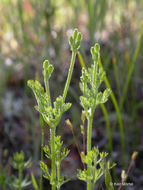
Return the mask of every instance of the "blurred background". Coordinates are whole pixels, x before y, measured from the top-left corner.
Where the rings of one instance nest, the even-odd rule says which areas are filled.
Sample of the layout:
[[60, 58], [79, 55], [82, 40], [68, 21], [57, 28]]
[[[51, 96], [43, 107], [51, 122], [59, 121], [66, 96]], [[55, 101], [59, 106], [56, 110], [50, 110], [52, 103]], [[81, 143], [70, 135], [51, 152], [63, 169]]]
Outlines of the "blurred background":
[[[37, 179], [40, 174], [39, 164], [40, 156], [40, 145], [41, 131], [38, 112], [33, 108], [36, 102], [31, 90], [27, 86], [27, 80], [37, 78], [43, 85], [42, 67], [42, 63], [47, 58], [54, 67], [54, 71], [50, 83], [52, 101], [62, 93], [70, 64], [71, 52], [69, 46], [68, 39], [75, 27], [83, 34], [83, 38], [80, 50], [80, 54], [76, 57], [76, 61], [70, 89], [67, 97], [67, 101], [72, 102], [72, 107], [62, 118], [61, 122], [57, 129], [57, 134], [62, 136], [64, 142], [64, 146], [70, 148], [70, 153], [66, 160], [62, 163], [62, 172], [69, 176], [73, 176], [73, 181], [64, 185], [61, 189], [85, 189], [85, 184], [76, 179], [76, 174], [77, 168], [81, 168], [81, 163], [74, 138], [71, 131], [65, 123], [65, 119], [70, 119], [72, 123], [75, 137], [81, 151], [83, 150], [82, 143], [82, 135], [80, 130], [81, 118], [81, 107], [79, 103], [79, 97], [81, 94], [79, 87], [79, 81], [81, 73], [82, 60], [87, 67], [92, 63], [90, 52], [90, 47], [99, 41], [101, 48], [101, 56], [102, 64], [107, 76], [106, 80], [102, 87], [110, 86], [113, 92], [109, 100], [104, 107], [98, 107], [95, 113], [93, 128], [92, 142], [93, 146], [99, 146], [99, 150], [109, 152], [109, 159], [113, 160], [117, 165], [112, 173], [113, 181], [117, 182], [121, 182], [121, 173], [122, 169], [127, 170], [130, 162], [132, 153], [136, 151], [140, 152], [129, 174], [128, 181], [134, 184], [125, 188], [141, 190], [143, 185], [143, 116], [143, 29], [143, 0], [122, 0], [118, 1], [110, 0], [27, 0], [1, 0], [0, 3], [0, 173], [7, 170], [7, 176], [14, 172], [11, 168], [9, 160], [13, 153], [22, 150], [24, 151], [26, 160], [31, 156], [33, 161], [32, 169]], [[48, 144], [49, 134], [49, 129], [46, 125], [45, 136], [45, 144]], [[99, 190], [104, 182], [104, 178], [100, 181]], [[48, 187], [48, 182], [44, 181], [44, 188]], [[48, 159], [46, 164], [50, 165]], [[26, 172], [30, 174], [30, 170]]]

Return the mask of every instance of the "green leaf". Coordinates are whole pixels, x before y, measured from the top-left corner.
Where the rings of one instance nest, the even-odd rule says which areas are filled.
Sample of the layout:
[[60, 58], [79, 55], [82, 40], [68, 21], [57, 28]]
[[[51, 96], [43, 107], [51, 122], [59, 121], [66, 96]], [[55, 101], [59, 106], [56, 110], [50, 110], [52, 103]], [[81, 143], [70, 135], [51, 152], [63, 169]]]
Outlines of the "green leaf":
[[40, 167], [41, 169], [44, 173], [43, 177], [50, 180], [50, 174], [49, 174], [47, 165], [42, 161], [40, 161]]
[[29, 168], [31, 167], [32, 163], [32, 158], [31, 158], [26, 162], [24, 164], [24, 169]]
[[[108, 166], [106, 166], [105, 173], [105, 183], [107, 190], [114, 190], [114, 186], [113, 185], [111, 176], [109, 171]], [[107, 162], [107, 164], [108, 164], [108, 163]]]
[[45, 127], [45, 122], [41, 113], [40, 114], [40, 126], [43, 131]]
[[110, 96], [111, 90], [110, 89], [106, 89], [105, 91], [104, 89], [103, 98], [102, 96], [102, 101], [100, 102], [104, 103], [108, 100], [109, 94]]
[[36, 180], [33, 174], [34, 173], [31, 173], [32, 185], [33, 183], [34, 190], [39, 190], [39, 188], [37, 184]]
[[46, 157], [50, 159], [51, 159], [51, 153], [48, 145], [45, 145], [43, 149]]
[[80, 96], [80, 98], [81, 104], [85, 111], [87, 111], [90, 106], [90, 102], [87, 100], [88, 99], [83, 96]]
[[28, 178], [26, 178], [22, 180], [21, 185], [21, 189], [23, 189], [30, 185], [31, 183], [31, 181], [28, 181]]

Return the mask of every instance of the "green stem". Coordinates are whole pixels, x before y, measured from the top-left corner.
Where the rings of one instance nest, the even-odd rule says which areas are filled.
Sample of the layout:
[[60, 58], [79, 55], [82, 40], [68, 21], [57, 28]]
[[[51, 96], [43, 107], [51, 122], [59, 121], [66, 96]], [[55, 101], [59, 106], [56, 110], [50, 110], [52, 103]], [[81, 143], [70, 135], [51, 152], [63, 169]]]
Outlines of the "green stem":
[[[42, 130], [41, 135], [41, 161], [43, 161], [43, 154], [44, 140], [44, 128], [40, 129]], [[43, 188], [43, 182], [42, 171], [41, 169], [40, 178], [40, 190], [44, 189]]]
[[[92, 115], [88, 117], [88, 121], [87, 136], [87, 154], [90, 150], [91, 152], [91, 141], [92, 127], [93, 113]], [[91, 168], [89, 164], [87, 164], [87, 171], [89, 177], [91, 174]], [[91, 190], [91, 182], [90, 179], [87, 183], [87, 190]]]
[[55, 181], [56, 183], [56, 162], [55, 147], [55, 128], [51, 128], [50, 131], [51, 137], [50, 141], [51, 140], [50, 144], [51, 142], [51, 160], [52, 158], [51, 162], [52, 160], [51, 173], [51, 180], [52, 190], [56, 190], [56, 186]]
[[44, 78], [46, 90], [47, 98], [48, 96], [50, 106], [52, 106], [51, 103], [50, 91], [49, 86], [49, 81], [45, 78], [47, 77]]
[[21, 190], [22, 177], [22, 170], [23, 169], [19, 168], [19, 189], [17, 190]]
[[94, 71], [92, 72], [94, 72], [93, 76], [92, 87], [95, 87], [96, 85], [97, 76], [98, 66], [98, 61], [96, 61], [98, 60], [94, 61]]
[[70, 83], [73, 70], [76, 56], [76, 52], [74, 51], [73, 50], [72, 55], [71, 62], [69, 70], [68, 76], [64, 90], [63, 95], [63, 103], [65, 101], [67, 93]]
[[[58, 184], [60, 184], [60, 164], [59, 159], [58, 157], [57, 166], [57, 176]], [[60, 190], [60, 186], [59, 187], [58, 185], [57, 190]]]

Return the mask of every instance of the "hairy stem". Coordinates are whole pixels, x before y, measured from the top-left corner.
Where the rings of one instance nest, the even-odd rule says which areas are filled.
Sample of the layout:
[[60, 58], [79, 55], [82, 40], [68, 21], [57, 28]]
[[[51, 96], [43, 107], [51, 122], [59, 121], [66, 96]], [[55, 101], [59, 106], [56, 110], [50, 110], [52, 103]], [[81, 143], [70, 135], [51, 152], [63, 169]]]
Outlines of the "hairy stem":
[[[92, 125], [93, 115], [89, 117], [88, 120], [87, 136], [87, 154], [90, 150], [91, 152], [91, 139], [92, 129]], [[89, 164], [87, 164], [87, 168], [88, 176], [92, 175], [91, 174], [91, 169]], [[88, 181], [87, 184], [87, 190], [91, 190], [91, 181]]]
[[73, 70], [76, 56], [76, 52], [74, 51], [73, 53], [72, 51], [72, 55], [71, 62], [68, 75], [64, 90], [63, 95], [63, 102], [64, 102], [66, 98], [67, 92], [69, 88], [70, 83]]
[[51, 134], [50, 132], [51, 136], [51, 140], [50, 138], [51, 142], [51, 160], [52, 158], [51, 162], [52, 160], [51, 173], [51, 180], [52, 190], [56, 190], [56, 183], [55, 185], [56, 179], [56, 162], [55, 147], [55, 128], [51, 128], [50, 130]]

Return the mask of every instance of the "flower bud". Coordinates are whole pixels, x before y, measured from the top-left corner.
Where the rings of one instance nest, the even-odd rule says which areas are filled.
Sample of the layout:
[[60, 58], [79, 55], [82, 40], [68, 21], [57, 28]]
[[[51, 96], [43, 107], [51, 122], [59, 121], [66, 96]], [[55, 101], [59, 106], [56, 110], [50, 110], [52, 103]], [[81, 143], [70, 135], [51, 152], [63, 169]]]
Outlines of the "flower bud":
[[48, 69], [49, 63], [48, 59], [47, 61], [46, 59], [43, 63], [43, 67], [44, 69]]
[[134, 152], [132, 155], [131, 160], [132, 162], [135, 161], [136, 158], [138, 154], [138, 152]]
[[82, 37], [81, 33], [79, 32], [77, 37], [77, 41], [81, 41]]
[[83, 136], [85, 134], [84, 127], [83, 125], [80, 125], [81, 133]]
[[85, 120], [85, 116], [86, 114], [84, 110], [82, 110], [81, 119], [84, 125]]
[[80, 157], [81, 155], [82, 162], [85, 158], [85, 156], [84, 152], [81, 152]]
[[73, 127], [69, 119], [65, 120], [66, 124], [69, 128], [71, 131], [73, 128]]
[[78, 32], [78, 29], [75, 29], [73, 33], [73, 40], [75, 40], [77, 36]]
[[49, 77], [53, 71], [53, 69], [54, 69], [52, 65], [50, 64], [48, 67], [48, 71]]
[[96, 43], [95, 46], [95, 50], [98, 54], [100, 50], [100, 47], [98, 43]]
[[121, 177], [123, 182], [124, 181], [127, 179], [127, 175], [125, 171], [126, 170], [122, 170]]
[[69, 42], [72, 47], [73, 43], [73, 38], [74, 37], [70, 36], [69, 41]]

